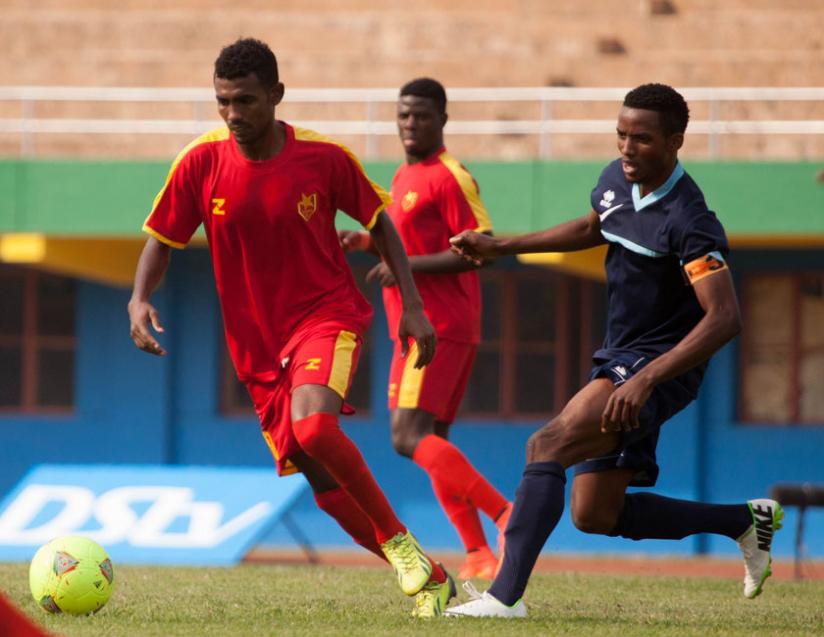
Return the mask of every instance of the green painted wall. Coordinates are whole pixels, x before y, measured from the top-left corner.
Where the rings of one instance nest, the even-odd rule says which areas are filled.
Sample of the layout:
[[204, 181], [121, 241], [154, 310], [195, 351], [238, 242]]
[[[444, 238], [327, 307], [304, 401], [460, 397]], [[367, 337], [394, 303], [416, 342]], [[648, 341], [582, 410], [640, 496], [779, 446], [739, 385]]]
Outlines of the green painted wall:
[[[40, 232], [58, 235], [137, 235], [157, 192], [163, 184], [168, 165], [160, 162], [23, 161], [0, 161], [0, 232]], [[816, 183], [815, 176], [822, 164], [813, 162], [759, 163], [729, 162], [688, 162], [684, 165], [704, 190], [710, 207], [717, 212], [730, 234], [784, 235], [824, 235], [824, 185]], [[498, 232], [522, 232], [542, 228], [585, 213], [589, 208], [589, 193], [604, 163], [600, 161], [562, 162], [525, 161], [521, 162], [467, 162], [478, 182]], [[386, 162], [366, 163], [367, 172], [380, 184], [389, 185], [396, 164]]]

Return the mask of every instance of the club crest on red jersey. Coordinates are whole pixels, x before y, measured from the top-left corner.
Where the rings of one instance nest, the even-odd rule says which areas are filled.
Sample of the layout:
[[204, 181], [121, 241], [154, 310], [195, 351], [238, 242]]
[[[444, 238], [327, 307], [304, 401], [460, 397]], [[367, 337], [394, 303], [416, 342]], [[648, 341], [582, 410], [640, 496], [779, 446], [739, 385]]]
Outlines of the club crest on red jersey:
[[417, 201], [418, 197], [418, 193], [410, 190], [403, 197], [401, 203], [402, 208], [404, 212], [409, 212], [415, 205]]
[[304, 220], [307, 221], [314, 215], [317, 210], [317, 194], [315, 193], [308, 195], [301, 193], [301, 199], [297, 205], [297, 211]]

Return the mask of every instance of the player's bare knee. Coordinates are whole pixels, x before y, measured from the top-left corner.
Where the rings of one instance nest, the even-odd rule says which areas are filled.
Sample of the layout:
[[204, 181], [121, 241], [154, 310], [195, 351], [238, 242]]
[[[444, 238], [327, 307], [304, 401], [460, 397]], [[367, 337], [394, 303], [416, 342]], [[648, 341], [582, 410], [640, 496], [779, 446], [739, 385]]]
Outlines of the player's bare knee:
[[571, 513], [573, 523], [577, 529], [585, 533], [592, 534], [606, 535], [610, 533], [615, 526], [616, 520], [612, 516], [601, 511], [573, 507]]
[[394, 415], [391, 419], [391, 440], [394, 450], [399, 454], [412, 459], [415, 449], [420, 439], [417, 431], [414, 427], [410, 427], [406, 419]]
[[413, 432], [393, 427], [392, 432], [392, 446], [397, 453], [411, 459], [419, 441], [419, 437]]
[[527, 444], [527, 462], [538, 462], [561, 461], [564, 449], [568, 446], [567, 437], [567, 429], [561, 419], [557, 417], [529, 437]]
[[540, 462], [551, 461], [555, 459], [554, 457], [557, 444], [557, 433], [548, 426], [546, 426], [531, 435], [528, 440], [527, 445], [527, 462]]
[[416, 448], [422, 439], [435, 431], [435, 424], [434, 417], [427, 413], [419, 410], [401, 410], [394, 411], [391, 415], [391, 429], [392, 445], [396, 452], [408, 458], [412, 458]]

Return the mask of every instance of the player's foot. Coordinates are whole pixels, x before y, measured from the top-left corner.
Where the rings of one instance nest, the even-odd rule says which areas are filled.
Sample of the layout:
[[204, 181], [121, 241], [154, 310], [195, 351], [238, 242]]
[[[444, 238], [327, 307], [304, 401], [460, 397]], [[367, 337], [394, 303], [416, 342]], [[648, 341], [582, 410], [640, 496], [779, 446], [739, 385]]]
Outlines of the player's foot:
[[486, 546], [468, 552], [465, 561], [458, 574], [459, 580], [466, 580], [476, 578], [491, 580], [493, 579], [497, 568], [497, 559], [490, 549]]
[[432, 570], [432, 565], [425, 553], [412, 534], [408, 531], [404, 533], [399, 533], [381, 545], [381, 549], [396, 573], [402, 591], [407, 595], [411, 596], [416, 594], [428, 583]]
[[486, 617], [509, 618], [525, 618], [528, 612], [525, 605], [521, 599], [512, 606], [505, 605], [486, 591], [481, 593], [469, 582], [465, 582], [463, 587], [473, 600], [444, 611], [444, 616], [455, 617]]
[[753, 598], [760, 594], [764, 583], [771, 574], [771, 546], [774, 533], [783, 527], [783, 509], [777, 501], [770, 499], [755, 499], [747, 502], [754, 523], [738, 540], [738, 544], [743, 556], [745, 566], [744, 589], [744, 597]]
[[505, 533], [513, 508], [513, 503], [509, 502], [503, 512], [495, 522], [495, 524], [498, 530], [497, 547], [498, 553], [498, 561], [492, 577], [496, 577], [503, 563], [505, 547]]
[[456, 587], [453, 579], [441, 564], [441, 567], [446, 575], [446, 580], [443, 582], [430, 581], [416, 594], [415, 599], [416, 608], [412, 611], [412, 617], [423, 618], [432, 618], [441, 616], [445, 610], [449, 600], [456, 596]]

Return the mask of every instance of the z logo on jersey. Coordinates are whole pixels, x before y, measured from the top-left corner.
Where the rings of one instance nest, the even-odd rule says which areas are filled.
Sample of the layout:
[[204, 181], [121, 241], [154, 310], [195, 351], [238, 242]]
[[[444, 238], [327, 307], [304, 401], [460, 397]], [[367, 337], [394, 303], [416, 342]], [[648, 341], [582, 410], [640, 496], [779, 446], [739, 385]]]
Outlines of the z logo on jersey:
[[315, 371], [319, 371], [320, 369], [321, 358], [308, 358], [304, 370]]
[[301, 198], [297, 205], [297, 211], [304, 220], [307, 221], [314, 215], [317, 210], [317, 193], [312, 193], [310, 196], [302, 193]]
[[222, 207], [225, 205], [226, 199], [224, 198], [214, 198], [210, 201], [213, 205], [212, 214], [216, 216], [223, 216], [226, 214], [226, 210]]

